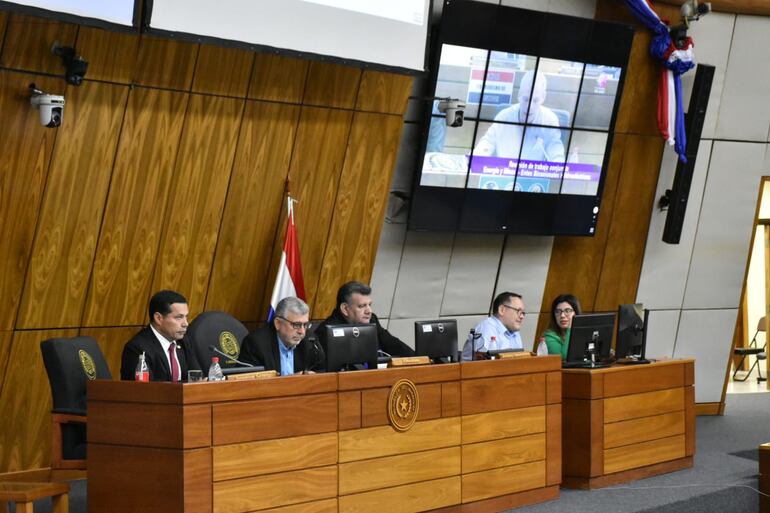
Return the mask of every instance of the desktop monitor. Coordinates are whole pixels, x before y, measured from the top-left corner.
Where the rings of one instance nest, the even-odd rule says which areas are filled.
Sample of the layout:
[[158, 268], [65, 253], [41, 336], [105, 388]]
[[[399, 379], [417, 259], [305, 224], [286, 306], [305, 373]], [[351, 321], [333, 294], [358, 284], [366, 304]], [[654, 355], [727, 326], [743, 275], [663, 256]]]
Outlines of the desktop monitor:
[[415, 321], [415, 351], [417, 356], [427, 356], [436, 362], [458, 362], [458, 348], [457, 321], [454, 319], [443, 319], [445, 320], [419, 321]]
[[342, 325], [326, 325], [326, 370], [331, 373], [358, 365], [370, 369], [376, 369], [378, 360], [378, 347], [377, 328], [375, 324], [346, 324]]
[[629, 358], [640, 362], [645, 361], [646, 337], [648, 323], [649, 311], [644, 309], [642, 304], [624, 304], [619, 306], [618, 313], [617, 338], [616, 345], [616, 356], [619, 360]]
[[596, 364], [609, 358], [613, 332], [615, 325], [615, 312], [610, 313], [601, 313], [577, 315], [573, 318], [572, 323], [566, 363], [571, 364], [590, 363], [590, 354], [594, 352]]

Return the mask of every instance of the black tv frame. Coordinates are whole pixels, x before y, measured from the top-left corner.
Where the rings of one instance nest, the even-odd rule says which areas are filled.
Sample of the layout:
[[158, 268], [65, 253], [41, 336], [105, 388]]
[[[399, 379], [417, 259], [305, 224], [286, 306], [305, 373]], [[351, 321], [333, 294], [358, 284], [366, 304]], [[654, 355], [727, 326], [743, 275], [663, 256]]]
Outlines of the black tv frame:
[[[565, 366], [578, 366], [582, 364], [589, 367], [607, 366], [601, 363], [609, 359], [616, 317], [616, 312], [596, 313], [575, 315], [572, 320], [567, 356], [565, 362]], [[593, 343], [595, 356], [593, 363], [586, 357]]]
[[610, 122], [607, 131], [607, 141], [596, 195], [550, 194], [428, 186], [420, 185], [432, 110], [425, 110], [421, 145], [417, 154], [408, 224], [410, 230], [543, 235], [574, 235], [591, 236], [595, 234], [612, 147], [614, 128], [627, 71], [628, 60], [634, 33], [633, 26], [472, 1], [455, 2], [447, 0], [444, 4], [439, 34], [430, 53], [431, 74], [429, 92], [435, 91], [442, 44], [448, 44], [619, 67], [621, 72]]

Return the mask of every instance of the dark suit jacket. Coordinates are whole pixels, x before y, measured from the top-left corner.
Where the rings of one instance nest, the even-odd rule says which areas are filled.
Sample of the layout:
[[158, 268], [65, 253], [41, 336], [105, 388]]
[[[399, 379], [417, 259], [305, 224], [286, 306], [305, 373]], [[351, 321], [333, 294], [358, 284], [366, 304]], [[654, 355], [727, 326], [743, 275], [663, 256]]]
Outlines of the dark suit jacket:
[[[148, 325], [130, 339], [124, 347], [122, 355], [121, 372], [121, 380], [134, 380], [136, 368], [141, 353], [145, 352], [145, 359], [149, 368], [151, 381], [171, 381], [171, 373], [165, 351]], [[190, 341], [186, 337], [181, 341], [177, 341], [177, 359], [180, 365], [181, 379], [186, 382], [188, 369], [200, 369]]]
[[[376, 325], [377, 329], [378, 345], [379, 349], [393, 356], [412, 356], [416, 353], [409, 346], [382, 327], [376, 315], [372, 314], [371, 323]], [[324, 348], [326, 348], [326, 325], [343, 325], [348, 323], [338, 308], [336, 308], [329, 317], [325, 320], [316, 328], [315, 333]]]
[[[281, 373], [280, 353], [276, 329], [271, 323], [245, 336], [241, 348], [240, 359], [254, 365], [264, 366], [265, 370], [275, 370]], [[306, 338], [301, 341], [294, 350], [294, 373], [300, 373], [304, 371], [322, 371], [325, 363], [325, 355], [323, 350], [318, 344], [314, 344]]]

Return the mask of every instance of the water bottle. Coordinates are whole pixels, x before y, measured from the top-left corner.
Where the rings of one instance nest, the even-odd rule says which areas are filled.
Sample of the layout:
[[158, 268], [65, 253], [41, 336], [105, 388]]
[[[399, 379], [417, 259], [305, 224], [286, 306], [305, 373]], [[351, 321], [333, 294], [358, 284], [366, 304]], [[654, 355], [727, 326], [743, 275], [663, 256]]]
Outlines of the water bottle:
[[146, 360], [145, 354], [143, 351], [139, 356], [139, 358], [135, 372], [135, 381], [146, 382], [150, 382], [149, 369]]
[[215, 356], [216, 357], [212, 357], [212, 362], [208, 374], [208, 381], [224, 381], [225, 379], [219, 364], [219, 358]]
[[540, 337], [537, 348], [536, 352], [537, 356], [547, 356], [548, 354], [548, 350], [546, 342], [544, 337]]
[[497, 350], [498, 349], [497, 345], [496, 336], [494, 336], [494, 335], [490, 337], [490, 342], [489, 346], [491, 346], [487, 348], [487, 351], [493, 350]]

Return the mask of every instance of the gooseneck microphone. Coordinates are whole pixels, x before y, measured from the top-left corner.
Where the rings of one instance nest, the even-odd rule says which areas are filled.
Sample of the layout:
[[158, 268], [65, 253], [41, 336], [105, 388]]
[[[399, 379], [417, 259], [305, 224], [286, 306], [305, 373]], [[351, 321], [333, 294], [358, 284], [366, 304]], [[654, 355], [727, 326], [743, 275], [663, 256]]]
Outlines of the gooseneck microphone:
[[470, 328], [471, 344], [471, 361], [474, 361], [476, 356], [476, 351], [475, 344], [476, 340], [477, 340], [483, 336], [480, 332], [478, 335], [473, 327], [471, 330]]
[[238, 360], [228, 355], [212, 345], [207, 347], [212, 353], [216, 353], [224, 357], [228, 360], [236, 363], [246, 367], [256, 367], [249, 363]]

